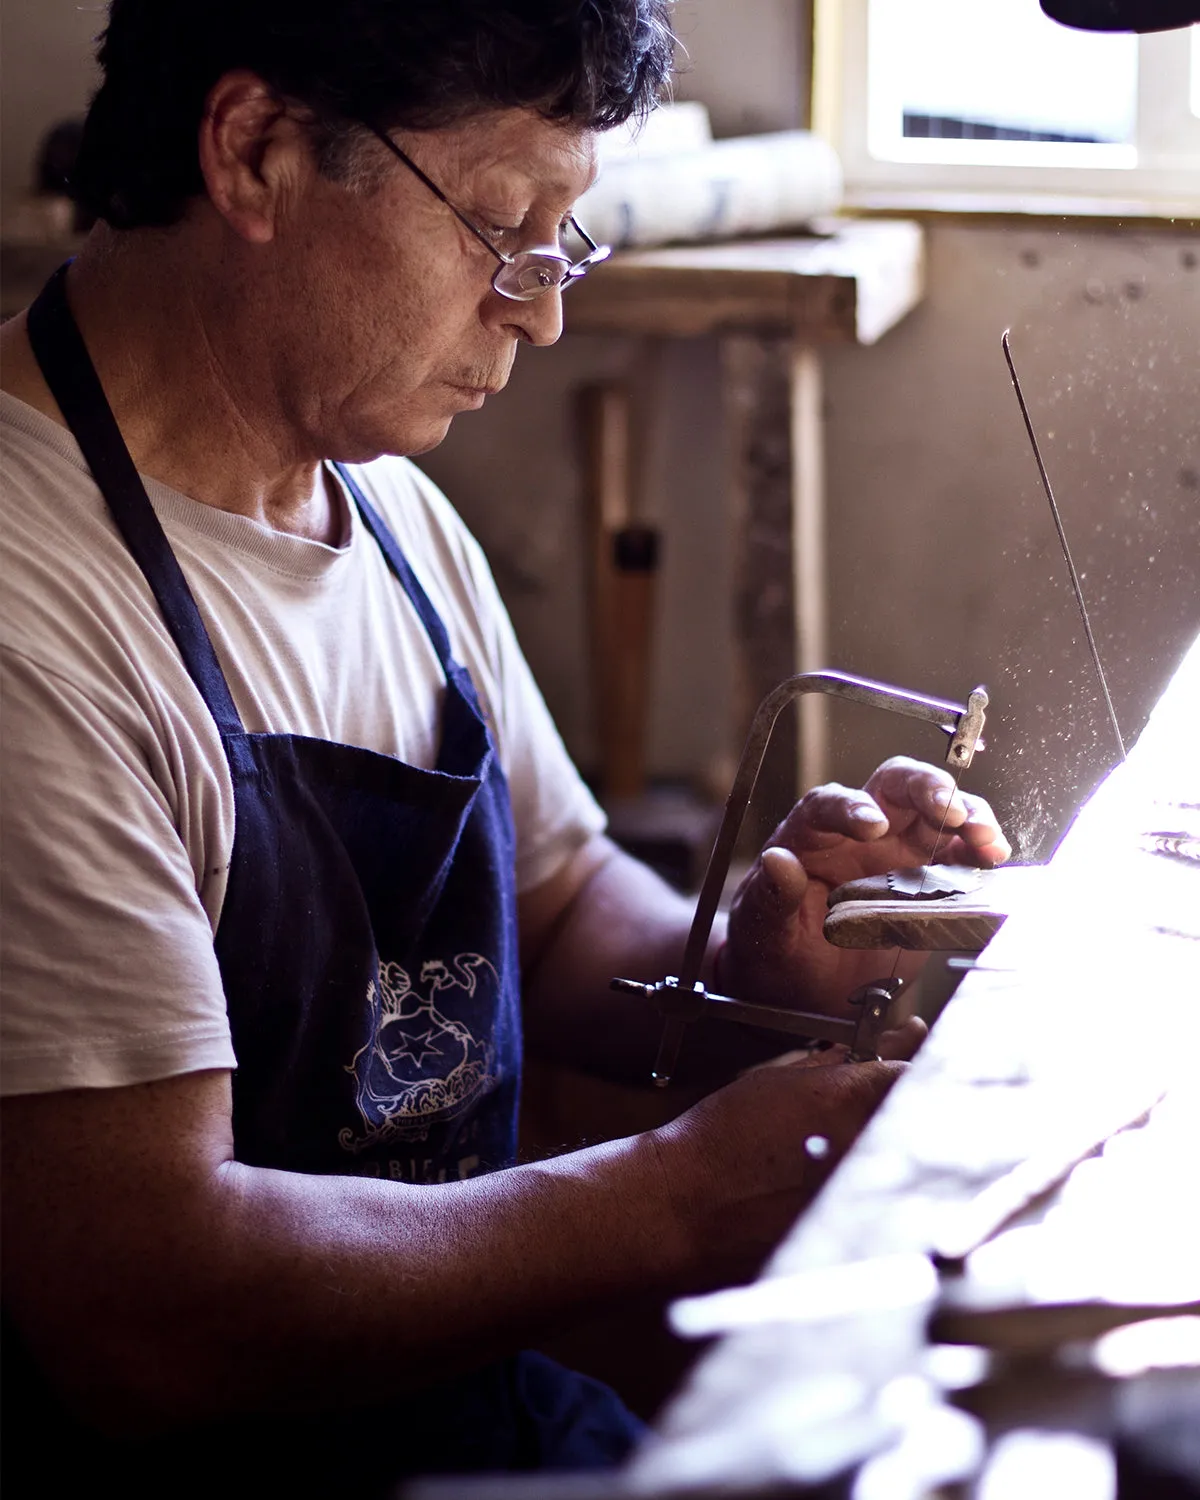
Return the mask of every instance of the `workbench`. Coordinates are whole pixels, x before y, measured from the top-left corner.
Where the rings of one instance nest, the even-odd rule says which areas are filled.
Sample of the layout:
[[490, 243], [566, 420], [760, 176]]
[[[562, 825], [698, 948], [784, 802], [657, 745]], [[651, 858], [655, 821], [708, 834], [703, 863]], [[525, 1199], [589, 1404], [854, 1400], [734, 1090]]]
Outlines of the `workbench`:
[[[734, 699], [728, 733], [730, 749], [741, 744], [755, 709], [767, 691], [795, 672], [828, 667], [821, 350], [831, 343], [873, 344], [917, 305], [923, 293], [924, 245], [921, 227], [906, 221], [829, 220], [798, 236], [620, 252], [572, 290], [565, 309], [568, 334], [625, 334], [660, 339], [717, 335], [721, 346], [726, 415], [733, 461], [729, 488], [734, 541]], [[791, 765], [788, 779], [798, 790], [828, 779], [826, 700], [814, 696], [801, 705], [798, 729], [789, 715], [772, 744], [772, 763]]]
[[[1197, 1204], [1200, 1103], [1193, 1079], [1200, 1029], [1200, 640], [1177, 673], [1126, 763], [1113, 770], [1077, 816], [1026, 905], [1014, 911], [968, 973], [912, 1066], [815, 1203], [773, 1258], [753, 1298], [725, 1305], [724, 1319], [763, 1320], [723, 1337], [692, 1373], [618, 1493], [672, 1494], [685, 1487], [740, 1496], [824, 1484], [869, 1458], [852, 1492], [856, 1500], [931, 1496], [940, 1483], [957, 1495], [1012, 1500], [1053, 1493], [1079, 1500], [1111, 1500], [1137, 1429], [1182, 1410], [1200, 1414], [1200, 1215]], [[1090, 1133], [1111, 1139], [974, 1251], [934, 1274], [926, 1252], [961, 1231], [982, 1190], [1034, 1165], [1054, 1178], [1054, 1159], [1082, 1155]], [[821, 1275], [832, 1266], [851, 1276], [848, 1301], [875, 1310], [838, 1312]], [[1140, 1321], [1161, 1300], [1192, 1317], [1170, 1326]], [[1159, 1493], [1122, 1479], [1120, 1499]], [[1104, 1330], [1137, 1322], [1120, 1336], [1104, 1345]], [[719, 1302], [698, 1308], [720, 1322]], [[832, 1316], [803, 1321], [823, 1303]], [[1200, 1450], [1191, 1482], [1200, 1487]]]
[[[1136, 1500], [1198, 1493], [1200, 1470], [1200, 1211], [1197, 1206], [1200, 1094], [1193, 1082], [1200, 1024], [1200, 639], [1174, 677], [1137, 744], [1085, 804], [1036, 885], [979, 955], [906, 1074], [753, 1286], [676, 1304], [675, 1316], [714, 1337], [628, 1468], [615, 1474], [442, 1481], [412, 1487], [413, 1500], [707, 1500], [755, 1500], [814, 1493], [835, 1500]], [[1148, 1464], [1178, 1459], [1180, 1442], [1191, 1443], [1190, 1487], [1156, 1488]], [[978, 1206], [1015, 1184], [1011, 1216], [989, 1232]]]

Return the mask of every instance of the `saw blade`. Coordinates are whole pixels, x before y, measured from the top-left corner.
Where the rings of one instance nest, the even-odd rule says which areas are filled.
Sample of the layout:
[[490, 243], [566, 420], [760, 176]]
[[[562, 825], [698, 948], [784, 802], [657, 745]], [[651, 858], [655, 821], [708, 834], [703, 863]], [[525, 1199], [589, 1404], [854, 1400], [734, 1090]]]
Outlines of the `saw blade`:
[[887, 872], [887, 883], [890, 890], [899, 897], [926, 900], [936, 899], [977, 890], [981, 883], [981, 871], [974, 867], [942, 864], [935, 864]]

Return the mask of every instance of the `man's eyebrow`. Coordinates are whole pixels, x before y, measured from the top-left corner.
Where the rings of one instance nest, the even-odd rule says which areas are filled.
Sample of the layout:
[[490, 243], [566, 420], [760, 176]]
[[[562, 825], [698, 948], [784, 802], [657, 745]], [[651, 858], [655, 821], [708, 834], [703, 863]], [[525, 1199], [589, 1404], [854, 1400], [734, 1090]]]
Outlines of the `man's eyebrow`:
[[529, 170], [525, 175], [535, 191], [543, 195], [558, 198], [573, 205], [594, 185], [600, 175], [601, 163], [594, 155], [582, 186], [578, 185], [578, 178], [573, 172], [567, 171], [561, 174], [549, 173], [540, 174]]

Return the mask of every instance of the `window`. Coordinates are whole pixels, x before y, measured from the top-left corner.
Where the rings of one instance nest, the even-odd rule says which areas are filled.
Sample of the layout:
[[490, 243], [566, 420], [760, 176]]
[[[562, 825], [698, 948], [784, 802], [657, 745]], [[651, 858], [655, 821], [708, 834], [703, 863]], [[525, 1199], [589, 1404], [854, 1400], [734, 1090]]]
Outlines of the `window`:
[[817, 0], [817, 64], [814, 124], [839, 147], [850, 203], [911, 202], [917, 195], [948, 192], [1005, 197], [1036, 194], [1157, 205], [1162, 213], [1200, 213], [1200, 27], [1142, 36], [1074, 31], [1044, 17], [1037, 0]]
[[1193, 26], [1191, 30], [1190, 91], [1190, 101], [1191, 111], [1194, 116], [1200, 117], [1200, 26]]

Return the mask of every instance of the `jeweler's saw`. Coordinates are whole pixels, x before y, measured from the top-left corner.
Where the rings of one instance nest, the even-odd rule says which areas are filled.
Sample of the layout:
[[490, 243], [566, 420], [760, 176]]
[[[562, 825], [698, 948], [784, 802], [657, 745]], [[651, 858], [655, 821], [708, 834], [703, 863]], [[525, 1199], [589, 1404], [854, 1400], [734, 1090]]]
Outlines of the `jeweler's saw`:
[[703, 1016], [721, 1018], [819, 1041], [843, 1042], [849, 1045], [851, 1061], [876, 1058], [878, 1037], [888, 1026], [893, 1004], [905, 982], [894, 974], [860, 987], [847, 999], [860, 1010], [857, 1020], [754, 1004], [709, 992], [699, 977], [712, 927], [737, 841], [773, 729], [783, 707], [801, 695], [818, 692], [867, 704], [933, 724], [950, 736], [946, 759], [958, 780], [982, 745], [988, 696], [983, 686], [972, 690], [965, 705], [912, 693], [896, 687], [836, 671], [802, 673], [785, 680], [765, 697], [754, 716], [701, 887], [679, 974], [650, 983], [618, 977], [611, 982], [614, 990], [643, 995], [659, 1008], [664, 1025], [651, 1078], [662, 1088], [670, 1082], [687, 1024]]

